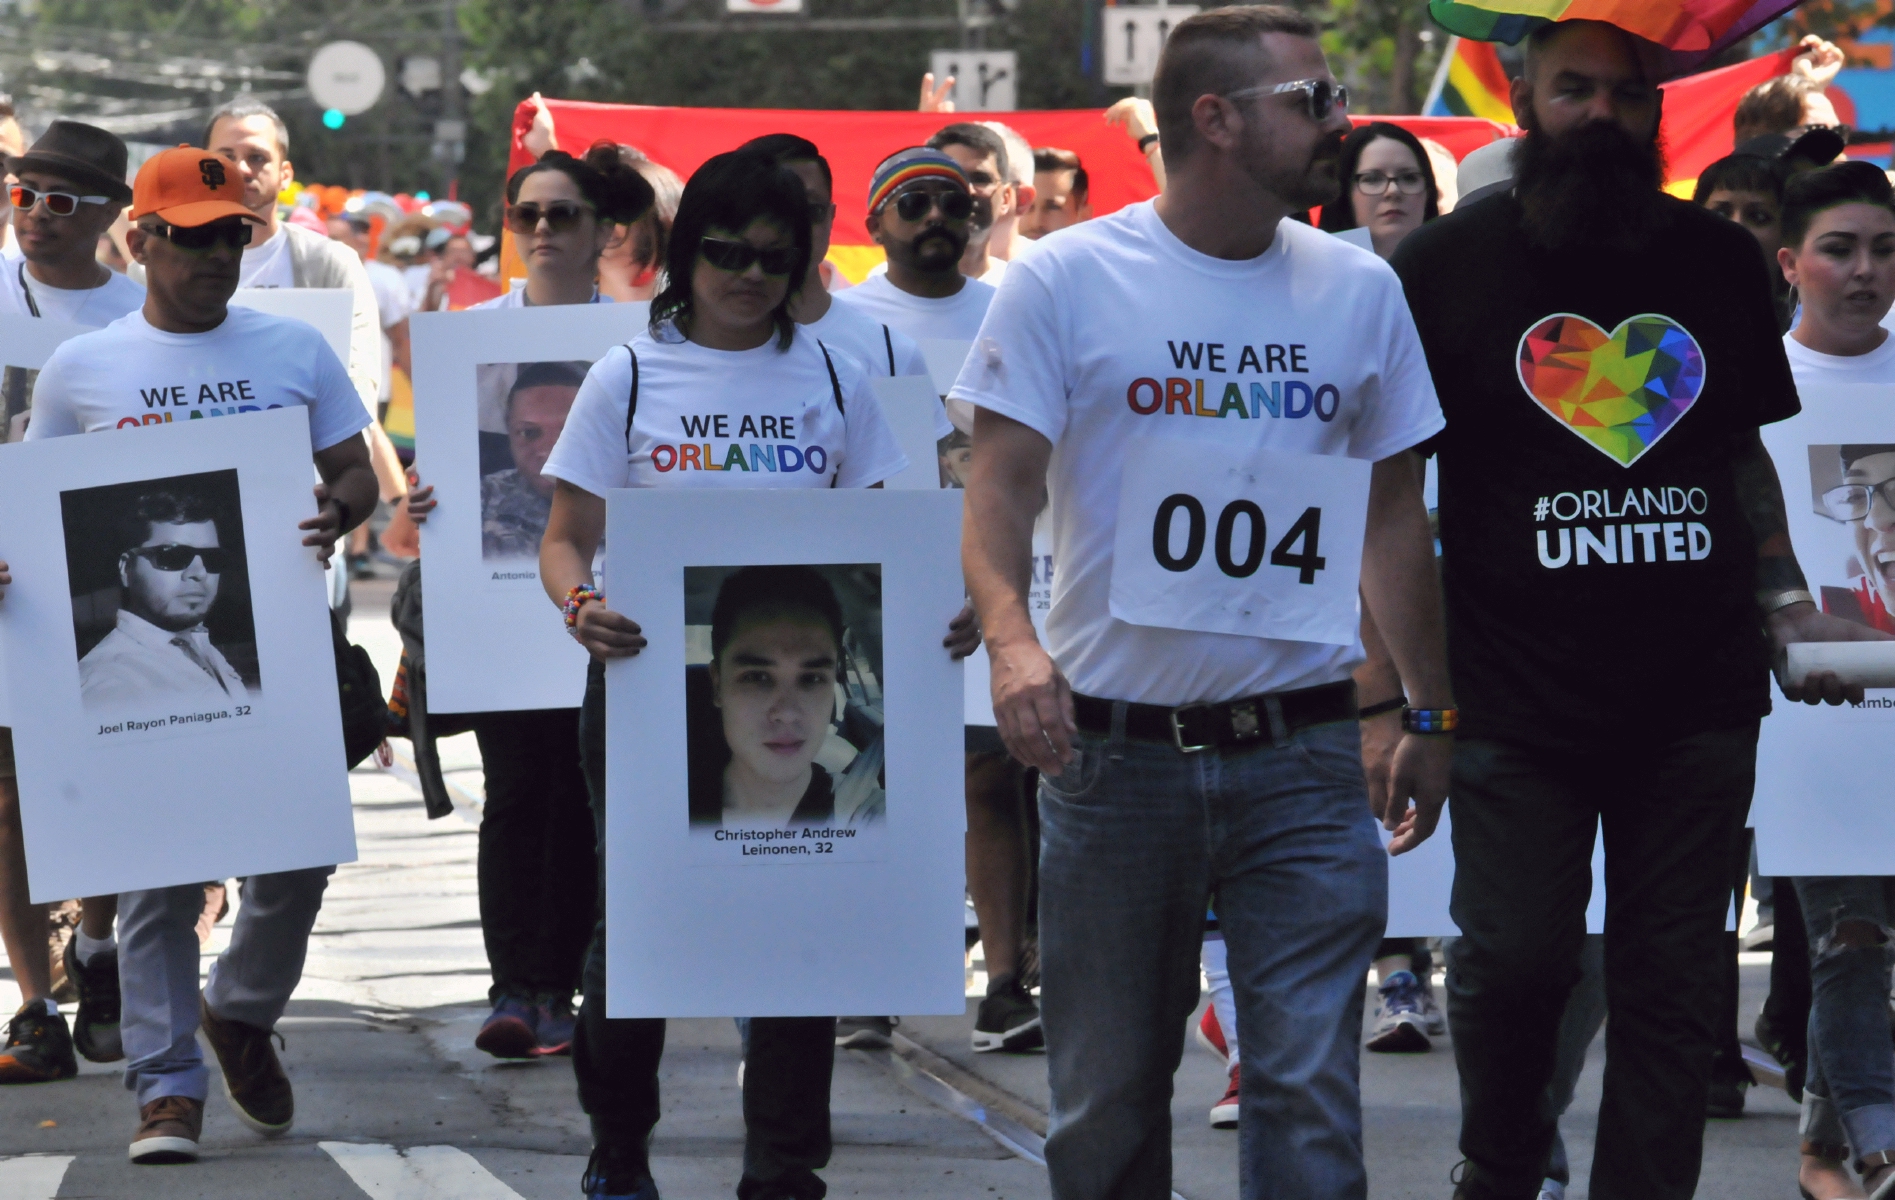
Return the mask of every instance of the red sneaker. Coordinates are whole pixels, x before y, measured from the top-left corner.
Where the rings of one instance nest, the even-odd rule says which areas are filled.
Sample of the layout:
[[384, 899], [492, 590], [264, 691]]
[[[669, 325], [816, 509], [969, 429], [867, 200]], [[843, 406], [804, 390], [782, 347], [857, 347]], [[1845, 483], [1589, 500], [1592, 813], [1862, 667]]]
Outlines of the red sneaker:
[[1223, 1098], [1210, 1109], [1209, 1122], [1213, 1128], [1226, 1129], [1236, 1129], [1239, 1123], [1239, 1081], [1240, 1067], [1234, 1065], [1230, 1070], [1228, 1088]]
[[1225, 1036], [1217, 1017], [1214, 1005], [1207, 1005], [1203, 1015], [1197, 1026], [1196, 1037], [1199, 1044], [1228, 1063], [1229, 1051]]

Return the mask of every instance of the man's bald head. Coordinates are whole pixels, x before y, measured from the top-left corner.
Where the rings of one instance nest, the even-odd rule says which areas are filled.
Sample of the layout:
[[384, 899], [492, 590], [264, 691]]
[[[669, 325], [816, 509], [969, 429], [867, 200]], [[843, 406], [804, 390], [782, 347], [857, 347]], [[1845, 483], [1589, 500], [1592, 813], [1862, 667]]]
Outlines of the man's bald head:
[[1191, 152], [1197, 141], [1192, 109], [1200, 96], [1225, 94], [1256, 84], [1271, 64], [1265, 40], [1269, 34], [1315, 39], [1319, 29], [1313, 20], [1294, 9], [1273, 5], [1216, 8], [1193, 16], [1180, 23], [1167, 38], [1153, 80], [1152, 99], [1166, 161], [1178, 161]]

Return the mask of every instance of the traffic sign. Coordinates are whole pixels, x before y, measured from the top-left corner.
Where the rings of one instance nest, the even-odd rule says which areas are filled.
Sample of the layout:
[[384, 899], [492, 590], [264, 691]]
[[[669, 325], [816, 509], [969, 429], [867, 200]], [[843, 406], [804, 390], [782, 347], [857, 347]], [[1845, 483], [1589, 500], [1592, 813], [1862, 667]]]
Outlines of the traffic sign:
[[1126, 6], [1106, 7], [1102, 12], [1102, 45], [1104, 49], [1104, 82], [1115, 85], [1140, 85], [1152, 82], [1162, 44], [1176, 25], [1199, 11], [1197, 5], [1169, 5], [1165, 6]]
[[938, 83], [951, 76], [958, 81], [948, 97], [954, 101], [957, 112], [1012, 111], [1017, 108], [1018, 65], [1016, 52], [1011, 50], [933, 50], [930, 55], [930, 69]]
[[307, 74], [307, 84], [313, 100], [321, 108], [335, 110], [345, 115], [356, 115], [373, 107], [382, 93], [386, 80], [385, 69], [379, 56], [368, 46], [352, 41], [336, 41], [320, 47], [310, 59]]

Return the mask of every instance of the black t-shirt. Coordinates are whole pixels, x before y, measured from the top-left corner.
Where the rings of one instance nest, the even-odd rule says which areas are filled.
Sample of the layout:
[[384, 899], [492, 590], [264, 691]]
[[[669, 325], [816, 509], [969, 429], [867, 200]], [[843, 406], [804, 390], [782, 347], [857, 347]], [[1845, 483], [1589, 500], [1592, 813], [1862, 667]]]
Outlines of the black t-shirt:
[[1758, 426], [1793, 416], [1800, 408], [1755, 243], [1739, 226], [1667, 197], [1667, 226], [1644, 252], [1546, 252], [1527, 243], [1517, 200], [1508, 192], [1455, 211], [1406, 238], [1393, 263], [1407, 291], [1447, 423], [1432, 445], [1439, 458], [1439, 512], [1452, 674], [1465, 734], [1553, 745], [1591, 744], [1610, 754], [1612, 737], [1673, 736], [1752, 720], [1768, 712], [1768, 648], [1755, 601], [1756, 541], [1737, 499], [1732, 458]]

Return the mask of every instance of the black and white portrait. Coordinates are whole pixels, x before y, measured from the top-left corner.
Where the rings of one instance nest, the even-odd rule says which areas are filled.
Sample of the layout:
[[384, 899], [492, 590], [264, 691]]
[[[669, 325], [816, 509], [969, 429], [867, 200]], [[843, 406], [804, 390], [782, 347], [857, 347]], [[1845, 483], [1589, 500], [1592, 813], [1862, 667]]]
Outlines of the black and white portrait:
[[536, 559], [550, 513], [555, 481], [541, 473], [591, 364], [581, 361], [547, 361], [512, 364], [481, 364], [476, 367], [479, 418], [482, 549], [483, 559]]
[[112, 709], [180, 702], [194, 704], [247, 702], [260, 686], [250, 592], [244, 563], [238, 472], [224, 470], [61, 492], [61, 502], [82, 697], [88, 708]]
[[863, 829], [881, 822], [885, 814], [882, 666], [881, 571], [878, 564], [687, 567], [684, 571], [686, 626], [685, 694], [689, 745], [689, 819], [693, 830], [784, 830], [800, 827]]

